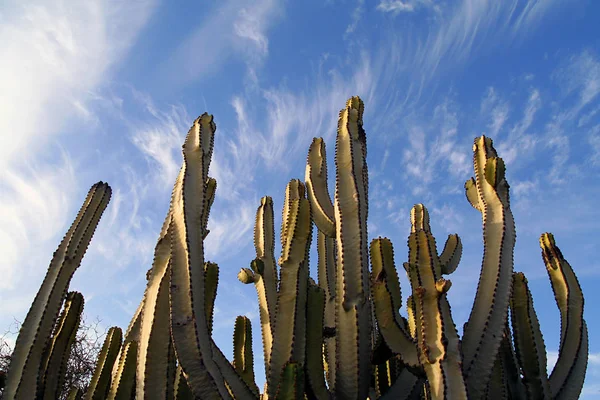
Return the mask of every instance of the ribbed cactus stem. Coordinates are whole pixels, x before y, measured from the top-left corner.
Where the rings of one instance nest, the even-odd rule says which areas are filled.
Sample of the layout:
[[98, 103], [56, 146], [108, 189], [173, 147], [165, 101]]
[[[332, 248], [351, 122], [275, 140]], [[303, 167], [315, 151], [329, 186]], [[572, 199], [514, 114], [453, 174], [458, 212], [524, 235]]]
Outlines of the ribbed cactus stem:
[[322, 138], [314, 138], [308, 153], [306, 171], [305, 175], [307, 192], [311, 205], [313, 219], [320, 232], [330, 237], [335, 237], [336, 232], [334, 214], [334, 208], [328, 191], [327, 172], [327, 166], [325, 144]]
[[311, 281], [308, 288], [308, 293], [306, 311], [306, 319], [307, 323], [306, 336], [306, 374], [308, 386], [306, 389], [307, 393], [311, 393], [310, 397], [319, 400], [328, 400], [330, 396], [325, 382], [324, 371], [323, 342], [324, 315], [325, 309], [325, 291]]
[[324, 328], [333, 334], [324, 338], [324, 357], [326, 378], [330, 389], [333, 390], [335, 386], [336, 349], [335, 330], [336, 292], [336, 262], [335, 257], [336, 253], [335, 244], [335, 239], [327, 236], [319, 230], [317, 241], [318, 263], [318, 281], [319, 287], [323, 289], [325, 295]]
[[364, 108], [363, 102], [357, 97], [351, 97], [339, 115], [335, 157], [336, 171], [336, 180], [334, 202], [334, 213], [336, 228], [337, 254], [336, 265], [336, 332], [344, 332], [336, 336], [336, 367], [335, 394], [338, 398], [351, 399], [363, 399], [368, 395], [371, 372], [370, 357], [372, 320], [370, 297], [367, 225], [368, 205], [368, 173], [366, 161], [366, 138], [362, 119]]
[[482, 398], [494, 364], [507, 318], [512, 281], [513, 265], [513, 255], [516, 237], [514, 221], [509, 202], [509, 186], [505, 178], [504, 162], [497, 155], [490, 138], [483, 136], [476, 139], [473, 146], [475, 178], [471, 178], [465, 185], [468, 201], [482, 213], [484, 252], [480, 277], [473, 307], [465, 329], [462, 343], [463, 369], [466, 379], [470, 398], [477, 399]]
[[[284, 205], [287, 209], [283, 211], [286, 221], [282, 222], [282, 231], [283, 245], [280, 259], [281, 275], [273, 334], [273, 341], [267, 378], [268, 384], [267, 393], [269, 397], [275, 396], [280, 387], [281, 380], [287, 372], [283, 371], [290, 365], [295, 365], [292, 368], [304, 369], [306, 350], [306, 306], [309, 271], [308, 266], [308, 250], [310, 246], [312, 228], [310, 214], [310, 203], [305, 197], [304, 185], [299, 180], [291, 180], [286, 189], [287, 196]], [[294, 374], [300, 373], [294, 369]]]
[[543, 233], [540, 239], [540, 244], [542, 248], [542, 255], [552, 286], [554, 294], [561, 316], [561, 330], [559, 356], [555, 366], [550, 376], [550, 387], [553, 398], [558, 399], [573, 399], [579, 397], [583, 384], [587, 367], [589, 347], [587, 325], [583, 318], [584, 304], [583, 294], [577, 278], [572, 268], [556, 245], [553, 234]]
[[417, 368], [420, 364], [418, 357], [416, 344], [407, 329], [399, 313], [401, 305], [401, 297], [400, 286], [394, 260], [393, 246], [390, 240], [386, 238], [378, 238], [371, 242], [370, 250], [372, 269], [372, 279], [373, 283], [372, 294], [379, 330], [383, 337], [386, 344], [394, 353], [399, 355], [404, 363]]
[[80, 264], [103, 212], [107, 206], [111, 196], [111, 189], [106, 183], [100, 182], [92, 186], [80, 210], [73, 223], [55, 252], [43, 282], [23, 323], [13, 351], [11, 364], [4, 391], [4, 399], [31, 399], [35, 397], [38, 377], [38, 372], [44, 351], [46, 347], [73, 274]]
[[84, 303], [83, 295], [77, 292], [68, 292], [63, 310], [55, 329], [53, 337], [46, 352], [48, 357], [43, 361], [39, 372], [41, 380], [38, 389], [38, 396], [45, 399], [53, 399], [59, 397], [63, 387], [67, 368], [67, 364], [71, 351], [79, 326]]
[[537, 399], [551, 399], [550, 388], [546, 369], [547, 363], [546, 350], [538, 319], [533, 304], [533, 300], [529, 290], [527, 280], [523, 273], [515, 273], [513, 279], [513, 290], [510, 304], [516, 354], [522, 370], [523, 380], [528, 398]]
[[408, 266], [409, 276], [413, 290], [413, 296], [416, 309], [416, 329], [421, 363], [428, 379], [428, 395], [433, 399], [466, 399], [467, 395], [462, 373], [459, 339], [452, 317], [449, 304], [446, 295], [451, 286], [451, 281], [441, 278], [442, 268], [440, 257], [437, 252], [436, 242], [431, 232], [428, 210], [421, 204], [416, 204], [411, 211], [411, 233], [408, 240], [409, 248], [409, 261]]
[[261, 204], [257, 210], [256, 215], [254, 231], [254, 242], [257, 259], [260, 264], [255, 264], [255, 268], [257, 275], [254, 282], [258, 294], [261, 324], [261, 330], [263, 338], [263, 347], [265, 366], [266, 368], [269, 363], [272, 341], [272, 334], [277, 298], [278, 276], [276, 262], [274, 254], [275, 240], [273, 203], [271, 197], [266, 196], [261, 199]]
[[104, 400], [109, 390], [111, 382], [112, 371], [120, 351], [122, 338], [122, 330], [118, 327], [111, 327], [108, 331], [97, 360], [95, 370], [85, 396], [85, 400]]
[[137, 342], [133, 341], [125, 344], [119, 360], [117, 372], [113, 378], [107, 398], [107, 400], [130, 400], [134, 395], [135, 381], [136, 365], [138, 346]]
[[257, 396], [259, 395], [259, 390], [255, 382], [254, 365], [254, 360], [252, 348], [252, 329], [250, 319], [244, 316], [239, 316], [236, 318], [233, 337], [233, 365], [236, 371], [244, 380]]
[[[136, 398], [141, 400], [161, 395], [166, 396], [168, 390], [169, 354], [171, 344], [170, 337], [169, 274], [166, 263], [168, 263], [168, 242], [165, 242], [167, 255], [155, 257], [155, 269], [149, 281], [144, 298], [144, 308], [142, 315], [139, 346], [137, 354], [136, 391]], [[161, 269], [156, 262], [165, 263]], [[157, 245], [157, 252], [160, 251]]]
[[232, 366], [215, 347], [209, 331], [209, 322], [206, 316], [206, 294], [207, 286], [204, 273], [204, 224], [207, 219], [208, 207], [207, 197], [210, 193], [208, 175], [216, 127], [211, 115], [204, 114], [195, 121], [186, 138], [183, 148], [182, 184], [176, 184], [172, 197], [172, 221], [169, 227], [169, 233], [171, 240], [170, 281], [171, 330], [176, 353], [190, 387], [196, 396], [208, 399], [230, 398], [232, 392], [237, 396], [252, 396], [251, 392], [240, 377], [235, 373]]

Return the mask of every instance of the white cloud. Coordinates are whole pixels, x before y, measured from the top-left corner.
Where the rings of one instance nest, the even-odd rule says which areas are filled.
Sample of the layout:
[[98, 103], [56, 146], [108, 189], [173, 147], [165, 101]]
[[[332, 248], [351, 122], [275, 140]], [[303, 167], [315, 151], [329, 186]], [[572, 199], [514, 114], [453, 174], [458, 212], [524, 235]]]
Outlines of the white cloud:
[[493, 138], [497, 138], [509, 116], [509, 107], [508, 103], [500, 99], [496, 91], [493, 87], [489, 87], [485, 96], [481, 104], [481, 115], [490, 121], [487, 126], [489, 130], [486, 134]]
[[163, 190], [170, 190], [181, 166], [181, 146], [194, 118], [189, 116], [185, 108], [180, 105], [171, 105], [168, 111], [159, 111], [148, 97], [138, 95], [144, 105], [145, 110], [153, 118], [149, 120], [145, 118], [144, 122], [129, 122], [131, 132], [131, 139], [134, 144], [147, 158], [153, 164], [149, 169], [150, 173], [158, 180]]
[[283, 17], [283, 7], [280, 1], [272, 0], [262, 0], [254, 2], [247, 0], [240, 1], [230, 0], [221, 3], [216, 7], [205, 14], [199, 25], [192, 27], [193, 31], [173, 52], [161, 67], [162, 75], [172, 79], [174, 84], [183, 84], [204, 78], [216, 72], [227, 61], [231, 59], [241, 59], [247, 63], [250, 77], [255, 80], [256, 66], [261, 64], [268, 53], [268, 42], [267, 31]]
[[[45, 169], [42, 163], [29, 160], [19, 166], [23, 169], [5, 169], [0, 174], [0, 187], [3, 194], [0, 204], [0, 250], [3, 255], [0, 265], [0, 289], [12, 290], [22, 282], [26, 275], [40, 275], [47, 267], [49, 260], [39, 260], [40, 253], [52, 254], [52, 250], [48, 246], [48, 242], [55, 238], [56, 233], [65, 226], [72, 204], [71, 199], [75, 193], [76, 180], [74, 167], [68, 153], [63, 153], [59, 162], [50, 169]], [[41, 261], [40, 265], [34, 264]]]
[[381, 0], [377, 7], [378, 10], [385, 12], [391, 12], [397, 14], [403, 12], [412, 12], [420, 8], [431, 8], [435, 10], [439, 10], [439, 6], [434, 1], [430, 0]]
[[0, 52], [4, 61], [0, 64], [0, 93], [4, 93], [0, 101], [0, 107], [3, 111], [0, 123], [0, 162], [1, 168], [8, 164], [22, 152], [40, 149], [67, 122], [67, 118], [82, 110], [88, 91], [98, 85], [109, 67], [119, 59], [127, 49], [152, 10], [153, 1], [141, 1], [107, 5], [100, 1], [93, 1], [75, 4], [65, 1], [48, 2], [36, 1], [9, 6], [0, 28]]
[[[0, 27], [0, 52], [2, 59], [0, 66], [0, 133], [0, 186], [4, 195], [0, 197], [0, 249], [4, 255], [0, 266], [2, 297], [11, 301], [0, 311], [0, 320], [3, 324], [14, 315], [22, 315], [29, 305], [55, 249], [81, 198], [93, 182], [86, 182], [80, 187], [80, 176], [89, 172], [80, 155], [64, 150], [55, 143], [59, 135], [78, 123], [88, 123], [94, 119], [87, 103], [96, 89], [104, 83], [111, 67], [121, 60], [154, 9], [153, 0], [119, 3], [96, 0], [84, 2], [56, 1], [4, 2]], [[86, 137], [77, 139], [85, 143]]]
[[352, 13], [351, 18], [351, 23], [347, 26], [344, 37], [347, 37], [355, 31], [357, 27], [364, 12], [364, 6], [365, 0], [357, 0], [357, 4]]
[[519, 157], [533, 150], [538, 140], [531, 129], [535, 116], [542, 106], [541, 95], [537, 89], [532, 88], [526, 103], [521, 120], [513, 125], [507, 136], [496, 142], [498, 151], [502, 156], [507, 165], [513, 164]]

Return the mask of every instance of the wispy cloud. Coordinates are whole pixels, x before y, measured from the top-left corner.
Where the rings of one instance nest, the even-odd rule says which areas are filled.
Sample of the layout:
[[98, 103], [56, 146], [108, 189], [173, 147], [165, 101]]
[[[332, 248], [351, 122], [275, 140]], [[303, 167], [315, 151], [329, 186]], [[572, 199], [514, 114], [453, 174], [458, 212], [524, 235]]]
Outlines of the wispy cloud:
[[86, 168], [79, 156], [56, 144], [57, 138], [78, 123], [90, 121], [91, 116], [87, 104], [93, 91], [103, 84], [110, 72], [110, 68], [121, 60], [154, 9], [154, 0], [117, 4], [93, 1], [83, 3], [34, 1], [25, 3], [14, 2], [3, 8], [0, 30], [0, 51], [3, 60], [0, 64], [0, 107], [3, 111], [0, 119], [0, 175], [0, 186], [4, 195], [0, 199], [0, 224], [1, 250], [5, 256], [1, 264], [3, 298], [10, 298], [15, 307], [4, 307], [0, 313], [0, 321], [6, 322], [13, 315], [20, 315], [25, 311], [49, 263], [49, 259], [78, 204], [77, 198], [87, 191], [88, 183], [81, 183], [80, 176], [86, 173]]
[[243, 60], [247, 65], [251, 79], [255, 80], [255, 68], [260, 65], [268, 53], [269, 40], [267, 34], [268, 30], [284, 16], [282, 3], [275, 0], [261, 0], [256, 2], [227, 0], [206, 13], [198, 25], [193, 27], [193, 31], [171, 54], [159, 70], [162, 76], [168, 76], [172, 83], [182, 84], [204, 78], [218, 71], [225, 62], [231, 59]]
[[357, 27], [364, 12], [365, 0], [357, 0], [357, 4], [353, 11], [351, 15], [351, 22], [347, 27], [344, 36], [346, 39], [350, 34], [354, 33]]
[[412, 12], [420, 8], [430, 8], [439, 11], [439, 5], [437, 5], [435, 1], [431, 0], [381, 0], [377, 7], [378, 10], [385, 12], [391, 12], [397, 14], [403, 12]]

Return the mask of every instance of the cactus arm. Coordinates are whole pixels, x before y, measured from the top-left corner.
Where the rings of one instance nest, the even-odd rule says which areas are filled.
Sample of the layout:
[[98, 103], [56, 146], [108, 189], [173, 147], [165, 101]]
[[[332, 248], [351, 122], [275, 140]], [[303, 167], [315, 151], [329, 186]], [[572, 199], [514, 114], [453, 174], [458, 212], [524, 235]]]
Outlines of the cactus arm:
[[334, 212], [336, 224], [337, 257], [336, 264], [336, 332], [345, 332], [336, 336], [336, 365], [335, 396], [342, 398], [364, 398], [368, 395], [371, 372], [370, 358], [371, 344], [371, 318], [367, 226], [368, 202], [368, 181], [366, 159], [366, 139], [362, 124], [364, 106], [359, 97], [352, 97], [347, 102], [339, 117], [335, 156], [336, 172], [336, 185], [334, 201]]
[[[312, 227], [310, 216], [310, 206], [308, 201], [305, 197], [295, 198], [291, 197], [287, 203], [289, 209], [283, 213], [289, 218], [284, 224], [286, 231], [282, 234], [286, 237], [279, 261], [281, 269], [281, 279], [278, 297], [270, 362], [268, 370], [268, 384], [267, 393], [269, 397], [273, 397], [279, 389], [281, 377], [285, 375], [284, 370], [289, 363], [304, 368], [305, 354], [306, 324], [306, 307], [308, 280], [308, 251]], [[297, 195], [305, 195], [301, 191]]]
[[272, 334], [277, 296], [278, 276], [274, 254], [275, 235], [274, 230], [274, 220], [273, 203], [271, 197], [266, 196], [261, 199], [261, 204], [257, 210], [254, 231], [254, 241], [257, 258], [260, 265], [255, 263], [254, 266], [258, 275], [254, 282], [258, 294], [261, 325], [261, 331], [263, 339], [263, 349], [265, 366], [265, 370], [269, 362], [272, 343]]
[[442, 252], [439, 257], [440, 262], [441, 266], [441, 270], [442, 274], [446, 275], [450, 274], [456, 270], [460, 261], [462, 254], [462, 243], [459, 236], [457, 234], [449, 235]]
[[546, 350], [539, 323], [533, 304], [533, 300], [524, 273], [514, 273], [513, 278], [513, 290], [510, 307], [516, 354], [522, 370], [523, 380], [528, 398], [540, 398], [547, 399], [551, 398], [550, 389], [546, 368], [547, 363]]
[[406, 329], [398, 311], [401, 305], [401, 298], [400, 287], [395, 266], [392, 243], [386, 238], [378, 238], [371, 242], [370, 250], [373, 280], [372, 295], [379, 329], [387, 345], [394, 353], [399, 355], [404, 363], [413, 367], [421, 365], [418, 358], [416, 344]]
[[277, 298], [277, 292], [278, 278], [274, 250], [275, 244], [273, 203], [270, 197], [266, 196], [261, 199], [261, 204], [258, 209], [256, 215], [254, 234], [254, 241], [257, 258], [262, 261], [264, 268], [261, 274], [264, 281], [267, 303], [267, 309], [270, 323], [274, 315]]
[[65, 304], [48, 350], [48, 358], [44, 361], [40, 370], [41, 384], [38, 389], [38, 393], [42, 394], [42, 398], [52, 399], [58, 397], [63, 387], [66, 371], [68, 359], [79, 327], [80, 319], [83, 308], [84, 301], [81, 293], [75, 292], [69, 292], [65, 301]]
[[194, 397], [185, 379], [183, 371], [180, 366], [178, 366], [175, 374], [174, 395], [174, 400], [193, 400]]
[[218, 281], [219, 277], [219, 268], [217, 264], [209, 262], [204, 263], [205, 294], [205, 310], [208, 328], [209, 335], [212, 335], [214, 314], [214, 306], [217, 294]]
[[255, 288], [257, 293], [259, 309], [263, 347], [263, 352], [265, 371], [267, 371], [270, 360], [271, 351], [273, 340], [272, 330], [274, 326], [270, 321], [269, 302], [267, 299], [267, 293], [263, 277], [264, 265], [260, 259], [256, 259], [251, 262], [251, 268], [242, 268], [238, 274], [238, 280], [245, 284], [254, 283]]
[[107, 183], [100, 182], [92, 186], [75, 220], [55, 252], [43, 282], [22, 325], [13, 353], [4, 391], [4, 396], [9, 399], [18, 398], [29, 399], [34, 398], [40, 365], [42, 357], [58, 315], [72, 276], [80, 264], [103, 212], [108, 204], [111, 194], [111, 190]]
[[[335, 240], [327, 236], [319, 230], [317, 242], [318, 260], [318, 280], [319, 286], [324, 290], [325, 296], [324, 328], [331, 330], [335, 330], [336, 279]], [[335, 337], [324, 337], [324, 350], [326, 378], [330, 389], [333, 390], [335, 386], [335, 367], [336, 361], [335, 352], [336, 348]]]
[[244, 380], [257, 396], [259, 395], [259, 390], [255, 383], [254, 362], [252, 348], [252, 331], [250, 319], [244, 316], [239, 316], [236, 318], [233, 337], [233, 357], [234, 355], [233, 365], [236, 371]]
[[433, 399], [466, 399], [466, 389], [462, 373], [458, 335], [452, 317], [446, 294], [451, 285], [450, 281], [441, 278], [442, 270], [436, 247], [436, 243], [431, 231], [428, 210], [421, 204], [416, 204], [411, 211], [411, 233], [409, 237], [409, 263], [408, 267], [417, 311], [417, 337], [421, 362], [428, 380], [428, 394]]
[[208, 225], [208, 219], [213, 202], [214, 202], [217, 185], [217, 181], [212, 177], [208, 177], [206, 181], [206, 191], [204, 209], [207, 210], [203, 215], [202, 230], [203, 233], [202, 236], [204, 240], [209, 234]]
[[335, 237], [335, 231], [334, 208], [328, 191], [327, 182], [327, 169], [325, 145], [322, 138], [314, 138], [308, 153], [305, 177], [308, 197], [311, 203], [312, 216], [315, 223], [319, 230], [329, 237]]
[[107, 398], [109, 400], [130, 400], [133, 396], [134, 392], [138, 343], [132, 340], [125, 345], [119, 360], [117, 372], [112, 382]]
[[550, 385], [553, 398], [560, 399], [577, 398], [581, 390], [586, 369], [588, 356], [587, 350], [588, 344], [587, 331], [583, 317], [584, 303], [583, 294], [575, 273], [556, 245], [553, 235], [549, 233], [541, 235], [540, 242], [543, 257], [550, 279], [554, 294], [561, 316], [561, 335], [558, 360], [550, 376]]
[[479, 198], [479, 194], [476, 181], [472, 176], [471, 178], [466, 181], [464, 186], [465, 188], [465, 192], [467, 199], [472, 207], [481, 212], [483, 212], [483, 207], [481, 203]]
[[325, 302], [325, 290], [314, 284], [310, 284], [308, 288], [308, 292], [306, 312], [307, 323], [306, 338], [306, 374], [308, 385], [307, 391], [311, 392], [311, 398], [322, 400], [329, 399], [329, 393], [327, 389], [324, 376], [323, 337]]
[[[507, 317], [512, 281], [514, 244], [516, 237], [513, 217], [509, 207], [508, 184], [505, 178], [505, 169], [502, 160], [498, 157], [490, 139], [483, 136], [476, 139], [473, 147], [474, 157], [475, 185], [479, 200], [478, 205], [482, 214], [484, 247], [484, 253], [480, 277], [473, 307], [465, 329], [462, 343], [463, 369], [467, 382], [469, 395], [475, 399], [483, 396], [498, 350]], [[468, 184], [467, 195], [474, 190]]]
[[281, 226], [280, 239], [282, 247], [284, 247], [288, 239], [287, 236], [289, 231], [288, 226], [289, 220], [290, 202], [294, 200], [294, 199], [305, 198], [306, 192], [305, 194], [306, 189], [304, 184], [300, 180], [296, 179], [291, 179], [288, 183], [286, 187], [284, 198], [284, 202], [282, 210], [282, 222]]
[[86, 400], [104, 400], [110, 387], [113, 367], [120, 351], [122, 338], [122, 330], [118, 327], [111, 327], [108, 332], [97, 360], [95, 369], [87, 391], [85, 397]]

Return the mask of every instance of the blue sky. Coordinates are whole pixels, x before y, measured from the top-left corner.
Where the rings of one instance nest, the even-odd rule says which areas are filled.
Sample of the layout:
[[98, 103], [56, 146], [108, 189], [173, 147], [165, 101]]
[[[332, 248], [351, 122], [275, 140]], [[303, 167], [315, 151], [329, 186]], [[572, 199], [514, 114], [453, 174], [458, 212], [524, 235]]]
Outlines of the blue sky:
[[[262, 195], [271, 195], [279, 211], [286, 182], [292, 178], [303, 178], [307, 151], [313, 136], [324, 136], [332, 163], [337, 113], [349, 96], [359, 94], [365, 102], [364, 124], [367, 133], [370, 180], [369, 237], [388, 236], [394, 242], [398, 267], [406, 258], [410, 207], [421, 202], [428, 206], [439, 247], [448, 233], [460, 233], [465, 249], [449, 295], [458, 327], [467, 319], [474, 295], [482, 256], [480, 215], [466, 202], [462, 184], [472, 175], [471, 147], [474, 136], [488, 134], [505, 160], [517, 230], [515, 268], [527, 274], [551, 360], [556, 358], [561, 325], [537, 241], [541, 232], [551, 232], [578, 275], [585, 295], [590, 339], [590, 358], [583, 399], [600, 399], [600, 322], [594, 318], [600, 280], [598, 256], [600, 176], [600, 4], [591, 0], [478, 0], [240, 1], [174, 2], [147, 0], [131, 2], [5, 1], [0, 8], [0, 248], [3, 255], [0, 265], [0, 329], [24, 318], [54, 251], [92, 183], [101, 180], [110, 182], [114, 196], [71, 287], [84, 293], [88, 318], [101, 317], [104, 326], [126, 326], [142, 295], [154, 245], [169, 202], [170, 191], [181, 162], [180, 145], [193, 119], [205, 111], [213, 114], [218, 128], [210, 174], [219, 181], [210, 221], [206, 257], [221, 266], [214, 337], [228, 355], [235, 315], [247, 314], [254, 322], [256, 367], [261, 372], [257, 305], [253, 288], [237, 282], [236, 273], [253, 259], [252, 233], [254, 214]], [[409, 282], [402, 280], [405, 295]]]

